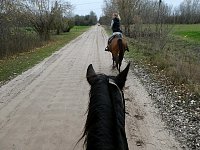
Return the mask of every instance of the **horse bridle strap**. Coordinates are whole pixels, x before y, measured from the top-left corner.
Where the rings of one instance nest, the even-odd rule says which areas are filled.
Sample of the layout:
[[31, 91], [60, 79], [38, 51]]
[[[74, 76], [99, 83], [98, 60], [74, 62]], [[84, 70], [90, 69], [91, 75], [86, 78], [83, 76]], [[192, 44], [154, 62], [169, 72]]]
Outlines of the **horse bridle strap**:
[[[111, 84], [117, 87], [117, 89], [118, 89], [122, 99], [123, 100], [123, 96], [122, 92], [118, 86], [114, 81], [113, 79], [109, 78], [109, 84]], [[124, 101], [122, 101], [122, 102], [123, 102]]]

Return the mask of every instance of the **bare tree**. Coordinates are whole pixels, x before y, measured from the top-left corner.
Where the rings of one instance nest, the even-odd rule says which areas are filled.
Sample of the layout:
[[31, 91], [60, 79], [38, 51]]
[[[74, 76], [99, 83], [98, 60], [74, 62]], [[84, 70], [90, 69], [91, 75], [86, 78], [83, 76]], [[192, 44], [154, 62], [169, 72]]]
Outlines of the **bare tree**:
[[130, 36], [130, 27], [133, 23], [133, 19], [136, 14], [137, 8], [140, 1], [141, 0], [116, 0], [118, 7], [119, 12], [122, 18], [122, 22], [124, 26], [125, 30], [125, 35]]
[[71, 11], [72, 5], [69, 4], [71, 3], [62, 3], [62, 1], [44, 0], [25, 0], [23, 1], [24, 11], [25, 9], [27, 19], [30, 21], [42, 40], [49, 40], [50, 36], [50, 31], [52, 27], [56, 28], [58, 35], [62, 26], [62, 19], [64, 15], [65, 14]]
[[[19, 42], [17, 36], [18, 35], [20, 36], [24, 33], [20, 32], [16, 32], [20, 30], [21, 22], [22, 21], [18, 20], [21, 16], [21, 14], [19, 10], [18, 9], [18, 5], [17, 1], [13, 0], [2, 0], [0, 6], [1, 10], [0, 8], [0, 44], [0, 57], [8, 56], [9, 55], [14, 53], [14, 50], [18, 51], [19, 50], [19, 46], [17, 49], [18, 43]], [[15, 49], [13, 48], [15, 45], [16, 47]]]
[[200, 23], [200, 15], [199, 17], [200, 11], [200, 0], [184, 0], [180, 5], [178, 9], [176, 11], [176, 16], [178, 19], [178, 23], [188, 23], [186, 24], [193, 23]]
[[116, 12], [118, 12], [116, 5], [114, 2], [114, 0], [104, 0], [104, 4], [103, 9], [104, 16], [100, 17], [99, 21], [101, 24], [110, 25], [111, 21], [112, 17], [111, 19], [113, 13]]
[[66, 16], [70, 14], [72, 10], [70, 3], [65, 3], [62, 1], [57, 1], [57, 7], [55, 0], [0, 0], [0, 54], [0, 58], [8, 56], [17, 53], [27, 51], [38, 46], [41, 46], [43, 41], [50, 39], [50, 30], [57, 30], [64, 26], [65, 29], [70, 26], [64, 25], [68, 23]]
[[25, 7], [26, 15], [27, 18], [31, 23], [39, 35], [42, 40], [49, 40], [50, 36], [50, 30], [53, 23], [53, 14], [52, 16], [51, 11], [50, 0], [31, 0], [33, 1], [26, 0], [28, 1], [24, 1], [24, 3], [23, 3]]

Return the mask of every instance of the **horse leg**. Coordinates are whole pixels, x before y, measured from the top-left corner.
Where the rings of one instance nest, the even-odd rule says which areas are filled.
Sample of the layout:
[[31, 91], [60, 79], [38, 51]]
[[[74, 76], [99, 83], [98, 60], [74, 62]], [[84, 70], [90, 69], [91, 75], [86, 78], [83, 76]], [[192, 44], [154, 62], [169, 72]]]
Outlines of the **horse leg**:
[[119, 69], [119, 63], [117, 61], [116, 66], [118, 71], [120, 72]]
[[114, 56], [112, 57], [113, 61], [113, 66], [112, 64], [113, 70], [115, 66], [114, 65], [115, 60]]
[[119, 59], [117, 56], [116, 61], [116, 66], [118, 71], [120, 72]]
[[118, 69], [120, 74], [121, 61], [119, 61], [118, 67], [120, 68]]
[[117, 69], [119, 72], [120, 74], [120, 67], [119, 63]]

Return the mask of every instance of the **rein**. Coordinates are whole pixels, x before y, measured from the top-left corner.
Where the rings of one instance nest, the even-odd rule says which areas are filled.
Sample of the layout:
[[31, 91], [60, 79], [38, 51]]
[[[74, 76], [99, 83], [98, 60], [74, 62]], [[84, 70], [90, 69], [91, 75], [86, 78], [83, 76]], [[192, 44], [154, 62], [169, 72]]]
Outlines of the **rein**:
[[[109, 84], [111, 84], [117, 87], [118, 90], [121, 96], [121, 99], [124, 100], [123, 94], [119, 87], [118, 86], [114, 81], [113, 79], [109, 78]], [[124, 106], [124, 101], [122, 101], [123, 105]], [[126, 108], [124, 108], [124, 109], [125, 109]]]

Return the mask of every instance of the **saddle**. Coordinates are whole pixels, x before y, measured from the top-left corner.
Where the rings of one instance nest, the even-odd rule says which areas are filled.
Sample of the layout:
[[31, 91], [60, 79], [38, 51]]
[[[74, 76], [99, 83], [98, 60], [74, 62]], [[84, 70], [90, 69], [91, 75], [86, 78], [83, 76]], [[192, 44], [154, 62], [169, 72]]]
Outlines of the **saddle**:
[[[121, 33], [115, 33], [115, 34], [111, 36], [108, 40], [108, 44], [106, 48], [105, 47], [105, 51], [110, 51], [109, 48], [110, 45], [113, 39], [116, 37], [120, 39], [124, 38], [123, 37]], [[126, 46], [125, 50], [129, 52], [129, 49], [127, 43]]]
[[110, 44], [115, 37], [122, 38], [122, 34], [115, 34], [111, 36], [108, 40], [108, 44]]

